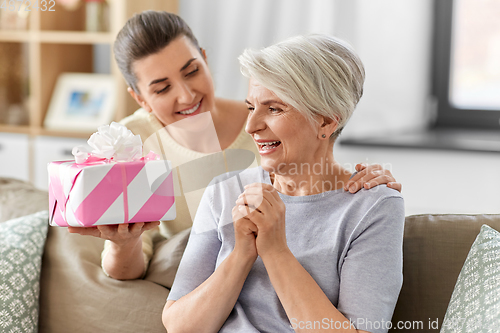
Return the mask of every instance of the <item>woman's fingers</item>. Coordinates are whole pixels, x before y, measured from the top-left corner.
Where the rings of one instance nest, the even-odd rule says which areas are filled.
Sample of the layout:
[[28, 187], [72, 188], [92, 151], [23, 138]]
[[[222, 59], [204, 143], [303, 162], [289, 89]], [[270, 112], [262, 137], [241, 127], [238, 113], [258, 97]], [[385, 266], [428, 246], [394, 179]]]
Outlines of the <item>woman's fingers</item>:
[[244, 217], [246, 215], [242, 213], [241, 213], [239, 209], [239, 205], [237, 205], [233, 207], [232, 212], [232, 216], [233, 222], [235, 222], [240, 219]]
[[242, 231], [245, 234], [250, 235], [248, 234], [252, 234], [256, 235], [258, 231], [258, 229], [254, 223], [247, 219], [243, 219], [245, 218], [238, 220], [239, 227]]
[[237, 206], [233, 207], [232, 214], [233, 216], [235, 236], [235, 253], [244, 254], [242, 255], [246, 258], [250, 257], [253, 261], [257, 257], [256, 240], [256, 236], [258, 232], [258, 229], [254, 223], [244, 216], [246, 214], [240, 212], [241, 208], [238, 204]]
[[235, 229], [240, 230], [244, 230], [243, 234], [247, 234], [252, 233], [256, 235], [258, 230], [255, 224], [249, 219], [246, 212], [247, 212], [243, 206], [237, 205], [233, 207], [232, 214], [233, 220], [235, 224]]
[[375, 177], [370, 177], [369, 175], [370, 171], [372, 175], [382, 167], [377, 164], [371, 165], [369, 166], [363, 163], [361, 164], [357, 164], [355, 168], [357, 172], [354, 176], [348, 180], [344, 187], [344, 191], [349, 191], [353, 194], [363, 187], [365, 181]]
[[126, 224], [119, 224], [117, 227], [117, 233], [121, 235], [125, 235], [129, 233], [129, 225], [128, 223]]
[[71, 233], [76, 233], [82, 235], [92, 236], [112, 241], [116, 243], [123, 243], [140, 236], [144, 231], [156, 228], [160, 223], [158, 220], [153, 222], [148, 222], [126, 223], [115, 225], [100, 225], [92, 227], [68, 227], [68, 231]]
[[259, 228], [265, 225], [269, 226], [274, 224], [284, 218], [285, 211], [285, 207], [276, 189], [270, 184], [255, 183], [245, 186], [244, 192], [240, 195], [236, 201], [236, 207], [241, 215], [253, 222]]
[[68, 232], [70, 233], [74, 233], [86, 236], [87, 235], [89, 236], [100, 237], [100, 231], [96, 228], [98, 227], [70, 227], [72, 226], [68, 227]]
[[367, 178], [370, 176], [366, 176], [366, 180], [365, 178], [364, 181], [363, 187], [366, 189], [370, 189], [376, 186], [384, 184], [387, 184], [395, 180], [394, 179], [394, 178], [384, 174], [380, 174], [380, 175], [373, 178]]
[[365, 163], [360, 163], [356, 165], [355, 168], [356, 171], [359, 172], [367, 168], [369, 166]]
[[252, 219], [255, 215], [254, 211], [255, 212], [258, 213], [262, 213], [261, 211], [251, 207], [248, 205], [236, 205], [236, 207], [241, 215], [240, 220], [241, 218]]
[[145, 223], [143, 222], [136, 222], [138, 223], [133, 223], [129, 224], [128, 230], [130, 234], [130, 236], [135, 237], [137, 237], [141, 235], [144, 230], [143, 229]]
[[387, 185], [387, 186], [400, 192], [402, 192], [402, 184], [397, 182], [389, 182]]
[[359, 172], [349, 180], [344, 187], [344, 190], [355, 193], [361, 189], [361, 188], [370, 189], [376, 186], [384, 184], [388, 184], [388, 187], [401, 191], [402, 187], [400, 183], [397, 183], [391, 172], [389, 170], [382, 168], [382, 166], [378, 164], [369, 165], [361, 164], [356, 165], [356, 170]]
[[273, 209], [273, 204], [271, 203], [273, 200], [272, 195], [265, 190], [256, 188], [252, 189], [248, 189], [243, 193], [239, 196], [235, 203], [239, 210], [241, 214], [245, 214], [249, 219], [257, 213], [262, 214], [270, 209]]
[[262, 194], [263, 193], [254, 193], [250, 194], [246, 193], [243, 193], [243, 194], [239, 196], [235, 203], [238, 205], [247, 205], [251, 208], [253, 209], [258, 208], [261, 206], [264, 201], [267, 201]]
[[[246, 186], [243, 195], [249, 204], [254, 203], [254, 200], [262, 203], [258, 207], [259, 211], [255, 210], [246, 217], [254, 223], [258, 230], [258, 234], [256, 238], [256, 245], [257, 253], [262, 256], [273, 251], [280, 252], [288, 248], [286, 241], [286, 232], [285, 223], [286, 208], [277, 191], [271, 184], [251, 184]], [[242, 198], [237, 199], [241, 202]]]
[[[355, 193], [361, 189], [366, 188], [368, 189], [378, 185], [385, 184], [390, 181], [394, 180], [382, 174], [382, 172], [378, 170], [374, 170], [366, 173], [349, 186], [348, 191], [351, 193]], [[369, 182], [370, 186], [366, 187]]]
[[153, 229], [159, 226], [160, 225], [160, 221], [154, 221], [152, 222], [144, 222], [142, 228], [143, 231], [145, 231]]
[[238, 198], [237, 203], [244, 196], [248, 201], [250, 203], [256, 207], [259, 207], [264, 200], [272, 207], [281, 200], [276, 190], [273, 186], [269, 184], [258, 183], [254, 183], [249, 185], [245, 186], [245, 190]]

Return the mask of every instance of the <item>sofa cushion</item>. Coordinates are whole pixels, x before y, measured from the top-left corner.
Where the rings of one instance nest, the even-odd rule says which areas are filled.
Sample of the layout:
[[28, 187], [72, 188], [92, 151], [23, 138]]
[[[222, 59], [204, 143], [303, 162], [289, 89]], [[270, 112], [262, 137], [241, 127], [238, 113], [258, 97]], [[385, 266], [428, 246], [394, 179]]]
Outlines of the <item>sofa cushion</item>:
[[172, 287], [173, 281], [189, 238], [191, 227], [180, 232], [168, 239], [155, 243], [154, 249], [154, 253], [149, 265], [145, 280], [151, 281], [170, 289]]
[[[67, 228], [49, 227], [43, 255], [40, 281], [39, 314], [38, 333], [97, 332], [134, 332], [165, 332], [161, 319], [162, 310], [168, 295], [168, 289], [153, 282], [144, 280], [120, 281], [106, 277], [101, 269], [100, 256], [103, 249], [103, 239], [68, 233]], [[8, 178], [0, 178], [0, 222], [16, 216], [21, 216], [48, 208], [48, 193], [34, 188], [30, 183]], [[0, 327], [0, 332], [5, 331]]]
[[479, 234], [473, 244], [458, 278], [443, 322], [441, 333], [462, 332], [496, 332], [500, 326], [500, 233], [486, 225], [483, 225]]
[[37, 189], [30, 184], [30, 183], [15, 179], [0, 177], [0, 222], [27, 215], [44, 210], [48, 209], [48, 193]]
[[140, 280], [119, 281], [108, 277], [102, 272], [100, 256], [103, 249], [104, 240], [94, 237], [68, 233], [67, 228], [55, 227], [49, 227], [44, 255], [41, 279], [40, 308], [40, 333], [95, 332], [116, 332], [125, 333], [148, 332], [165, 332], [161, 319], [162, 310], [168, 295], [168, 289], [150, 281]]
[[[470, 249], [482, 225], [486, 224], [497, 230], [500, 230], [500, 215], [448, 215], [420, 215], [406, 217], [403, 246], [403, 255], [404, 259], [403, 270], [403, 286], [394, 313], [392, 322], [394, 327], [400, 322], [410, 321], [421, 322], [427, 330], [429, 323], [437, 322], [441, 326], [449, 302], [458, 276]], [[405, 332], [422, 332], [422, 329], [415, 328], [405, 330]]]
[[39, 287], [42, 255], [48, 226], [48, 210], [0, 223], [0, 332], [38, 332]]

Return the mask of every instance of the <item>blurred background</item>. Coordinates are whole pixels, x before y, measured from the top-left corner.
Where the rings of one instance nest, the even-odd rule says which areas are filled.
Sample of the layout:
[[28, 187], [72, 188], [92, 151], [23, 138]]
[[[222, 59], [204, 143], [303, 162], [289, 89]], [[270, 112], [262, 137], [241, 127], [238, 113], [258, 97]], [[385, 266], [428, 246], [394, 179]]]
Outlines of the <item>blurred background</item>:
[[[38, 188], [47, 189], [46, 164], [53, 160], [71, 159], [71, 147], [85, 142], [98, 125], [129, 116], [138, 106], [127, 94], [125, 84], [114, 63], [111, 47], [116, 34], [133, 13], [148, 9], [174, 11], [185, 19], [206, 52], [215, 83], [217, 96], [242, 100], [246, 98], [247, 80], [240, 74], [237, 58], [245, 48], [261, 48], [294, 35], [309, 33], [328, 33], [349, 41], [364, 62], [367, 75], [363, 97], [335, 148], [335, 158], [352, 170], [357, 162], [379, 163], [390, 170], [403, 187], [407, 215], [430, 213], [500, 213], [500, 19], [500, 0], [174, 0], [119, 0], [97, 1], [71, 0], [39, 1], [36, 9], [19, 0], [0, 8], [0, 177], [13, 177], [33, 182]], [[93, 73], [84, 80], [73, 73]]]

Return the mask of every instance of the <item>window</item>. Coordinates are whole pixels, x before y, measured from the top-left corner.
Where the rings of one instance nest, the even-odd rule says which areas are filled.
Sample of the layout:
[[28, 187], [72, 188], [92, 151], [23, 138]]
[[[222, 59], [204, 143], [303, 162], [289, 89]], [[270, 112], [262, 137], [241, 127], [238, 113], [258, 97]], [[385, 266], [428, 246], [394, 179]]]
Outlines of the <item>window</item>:
[[436, 127], [458, 127], [500, 129], [500, 0], [435, 0], [435, 30], [434, 49], [433, 92], [438, 101]]

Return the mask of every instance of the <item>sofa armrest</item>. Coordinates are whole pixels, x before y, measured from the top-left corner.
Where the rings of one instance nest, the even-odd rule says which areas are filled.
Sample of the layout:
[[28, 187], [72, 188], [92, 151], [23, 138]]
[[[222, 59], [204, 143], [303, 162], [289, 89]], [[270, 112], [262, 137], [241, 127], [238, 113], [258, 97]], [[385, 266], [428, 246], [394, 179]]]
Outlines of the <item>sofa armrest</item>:
[[0, 177], [0, 222], [35, 213], [39, 211], [48, 209], [48, 193], [45, 191], [39, 190], [29, 183], [17, 179]]

